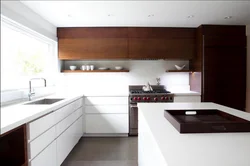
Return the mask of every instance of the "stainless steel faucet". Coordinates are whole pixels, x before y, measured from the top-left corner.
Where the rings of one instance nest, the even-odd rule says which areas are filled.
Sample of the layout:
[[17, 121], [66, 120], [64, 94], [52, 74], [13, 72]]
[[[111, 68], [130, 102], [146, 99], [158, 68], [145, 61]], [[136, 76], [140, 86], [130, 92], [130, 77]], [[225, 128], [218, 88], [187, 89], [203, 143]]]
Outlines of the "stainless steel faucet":
[[32, 83], [31, 85], [32, 80], [41, 80], [39, 79], [44, 80], [44, 87], [46, 87], [46, 79], [44, 78], [33, 78], [29, 80], [29, 91], [28, 95], [29, 101], [31, 101], [31, 97], [36, 94], [35, 93], [34, 90], [32, 93], [32, 85], [31, 87]]

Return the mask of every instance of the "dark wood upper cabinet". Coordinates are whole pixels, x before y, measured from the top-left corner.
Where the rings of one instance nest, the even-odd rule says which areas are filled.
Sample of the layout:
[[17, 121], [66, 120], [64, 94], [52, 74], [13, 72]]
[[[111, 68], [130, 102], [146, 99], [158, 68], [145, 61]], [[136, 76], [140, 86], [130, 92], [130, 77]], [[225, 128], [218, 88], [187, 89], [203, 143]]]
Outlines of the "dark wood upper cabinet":
[[90, 60], [99, 59], [127, 59], [128, 57], [128, 51], [127, 47], [128, 41], [127, 43], [127, 38], [68, 38], [64, 39], [59, 39], [59, 45], [58, 43], [59, 51], [59, 59], [64, 60], [82, 60], [86, 59]]
[[60, 38], [127, 38], [128, 36], [128, 30], [127, 28], [113, 27], [93, 27], [89, 28], [75, 27], [73, 28], [57, 28], [57, 37]]
[[233, 36], [235, 37], [229, 36], [212, 36], [204, 35], [204, 47], [246, 47], [246, 36]]
[[171, 28], [161, 27], [163, 28], [157, 27], [144, 27], [146, 28], [140, 27], [134, 28], [128, 28], [128, 37], [131, 38], [163, 38], [167, 39], [180, 38], [194, 38], [195, 36], [195, 32], [196, 28]]
[[113, 27], [107, 28], [59, 28], [57, 33], [59, 41], [59, 59], [63, 60], [90, 59], [159, 59], [192, 59], [195, 54], [195, 28], [153, 28], [149, 27], [147, 28]]
[[188, 39], [174, 39], [154, 38], [129, 38], [129, 59], [192, 59], [192, 58], [195, 53], [195, 41], [196, 40], [187, 38]]
[[[246, 39], [245, 26], [235, 26], [213, 25], [201, 25], [197, 30], [197, 52], [194, 59], [191, 61], [190, 66], [192, 70], [198, 72], [199, 79], [195, 78], [195, 73], [190, 75], [190, 82], [191, 90], [195, 90], [201, 92], [203, 102], [213, 102], [230, 107], [241, 110], [245, 110], [246, 96]], [[197, 88], [197, 85], [201, 87]]]

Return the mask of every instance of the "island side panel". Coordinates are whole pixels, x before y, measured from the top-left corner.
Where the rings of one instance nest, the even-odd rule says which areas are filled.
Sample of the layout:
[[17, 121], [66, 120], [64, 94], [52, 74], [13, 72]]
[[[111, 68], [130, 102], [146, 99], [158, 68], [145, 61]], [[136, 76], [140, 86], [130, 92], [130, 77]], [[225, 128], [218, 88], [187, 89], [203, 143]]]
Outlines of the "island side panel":
[[138, 133], [138, 165], [141, 166], [154, 166], [152, 165], [159, 166], [168, 166], [158, 146], [158, 145], [154, 139], [154, 138], [142, 114], [139, 109], [138, 114], [139, 114]]

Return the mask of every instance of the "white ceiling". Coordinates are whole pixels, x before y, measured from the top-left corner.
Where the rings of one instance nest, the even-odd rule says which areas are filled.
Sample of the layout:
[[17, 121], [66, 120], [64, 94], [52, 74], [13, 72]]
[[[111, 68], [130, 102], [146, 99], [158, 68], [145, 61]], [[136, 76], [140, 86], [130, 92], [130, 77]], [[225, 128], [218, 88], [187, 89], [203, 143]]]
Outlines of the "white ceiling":
[[[250, 1], [201, 1], [203, 0], [195, 1], [117, 1], [28, 1], [26, 0], [21, 2], [23, 3], [37, 13], [53, 24], [58, 27], [89, 27], [102, 26], [100, 27], [109, 26], [144, 26], [167, 27], [196, 27], [202, 24], [234, 24], [245, 25], [250, 24]], [[227, 16], [232, 16], [232, 19], [223, 19]], [[192, 15], [193, 17], [189, 18], [187, 17]]]

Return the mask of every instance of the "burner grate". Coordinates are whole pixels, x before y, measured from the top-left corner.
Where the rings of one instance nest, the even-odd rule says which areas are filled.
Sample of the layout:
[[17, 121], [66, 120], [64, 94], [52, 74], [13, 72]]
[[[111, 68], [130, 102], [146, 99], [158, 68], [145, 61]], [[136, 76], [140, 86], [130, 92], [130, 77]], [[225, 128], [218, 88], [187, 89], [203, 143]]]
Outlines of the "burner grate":
[[171, 92], [164, 90], [166, 89], [162, 89], [160, 90], [147, 91], [139, 90], [130, 90], [131, 94], [148, 94], [161, 93], [169, 93]]

